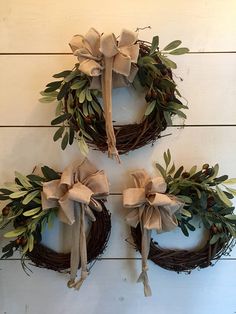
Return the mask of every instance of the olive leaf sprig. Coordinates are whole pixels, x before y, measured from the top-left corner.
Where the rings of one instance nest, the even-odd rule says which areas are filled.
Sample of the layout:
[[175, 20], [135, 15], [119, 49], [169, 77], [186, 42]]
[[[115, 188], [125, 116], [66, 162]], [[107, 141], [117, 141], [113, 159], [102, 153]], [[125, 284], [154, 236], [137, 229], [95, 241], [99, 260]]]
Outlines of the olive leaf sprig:
[[[76, 64], [72, 70], [66, 70], [52, 76], [57, 80], [47, 84], [45, 90], [41, 92], [40, 102], [47, 103], [58, 101], [55, 113], [56, 118], [51, 121], [52, 126], [59, 126], [53, 137], [54, 141], [61, 140], [61, 148], [64, 150], [67, 146], [72, 144], [76, 140], [82, 153], [87, 156], [88, 150], [88, 144], [93, 144], [94, 139], [99, 138], [105, 127], [102, 107], [99, 100], [101, 95], [101, 91], [94, 89], [90, 89], [91, 78], [78, 70], [79, 64]], [[181, 41], [176, 40], [166, 46], [163, 50], [159, 51], [159, 36], [154, 36], [151, 44], [141, 45], [138, 61], [138, 73], [135, 78], [134, 87], [145, 88], [147, 105], [143, 119], [148, 119], [151, 115], [155, 118], [155, 114], [158, 118], [160, 110], [163, 112], [165, 121], [168, 125], [172, 125], [172, 116], [177, 115], [185, 120], [186, 116], [182, 109], [189, 109], [179, 99], [181, 96], [173, 79], [172, 78], [171, 69], [175, 69], [178, 66], [166, 56], [171, 55], [178, 55], [189, 52], [187, 48], [179, 48]], [[145, 42], [139, 41], [141, 44]]]
[[8, 224], [13, 223], [14, 229], [5, 233], [4, 237], [9, 239], [14, 238], [9, 243], [2, 248], [3, 253], [2, 258], [8, 258], [12, 256], [17, 249], [21, 250], [21, 262], [25, 271], [27, 267], [24, 262], [27, 253], [32, 251], [35, 243], [39, 243], [41, 240], [41, 235], [46, 226], [51, 227], [57, 213], [57, 208], [46, 210], [42, 210], [41, 199], [42, 183], [48, 181], [60, 178], [60, 175], [50, 168], [46, 166], [41, 168], [42, 176], [32, 174], [25, 176], [15, 171], [15, 181], [12, 183], [8, 183], [5, 187], [0, 189], [0, 200], [5, 206], [0, 214], [0, 229], [4, 229]]
[[[178, 47], [183, 43], [179, 40], [173, 41], [160, 51], [159, 48], [159, 36], [154, 36], [148, 50], [148, 55], [140, 55], [138, 61], [139, 71], [137, 76], [142, 86], [146, 86], [148, 90], [146, 97], [148, 104], [145, 113], [146, 116], [151, 114], [154, 110], [159, 108], [163, 110], [166, 121], [168, 125], [172, 125], [172, 118], [175, 114], [184, 119], [186, 119], [186, 114], [181, 110], [188, 109], [188, 107], [182, 103], [178, 97], [182, 97], [177, 88], [177, 86], [172, 77], [170, 69], [177, 69], [177, 64], [168, 58], [167, 55], [180, 55], [188, 53], [189, 49], [185, 47]], [[135, 85], [139, 86], [136, 79]]]
[[85, 123], [89, 124], [89, 128], [93, 129], [94, 120], [100, 120], [102, 115], [102, 108], [97, 98], [101, 92], [89, 89], [90, 82], [88, 76], [87, 76], [78, 70], [78, 66], [77, 63], [72, 70], [66, 70], [52, 76], [61, 80], [51, 82], [46, 85], [46, 89], [41, 93], [42, 97], [39, 102], [46, 103], [57, 101], [57, 106], [55, 112], [56, 118], [51, 121], [52, 126], [60, 125], [60, 126], [53, 136], [54, 141], [61, 139], [61, 147], [64, 151], [68, 144], [71, 145], [76, 138], [81, 152], [85, 155], [87, 155], [88, 151], [86, 140], [91, 140], [91, 136], [86, 132]]
[[175, 164], [171, 162], [171, 155], [169, 149], [164, 154], [165, 168], [158, 163], [155, 165], [167, 183], [168, 188], [167, 193], [174, 195], [184, 202], [185, 204], [181, 212], [177, 214], [178, 223], [183, 233], [187, 236], [189, 235], [188, 230], [193, 231], [196, 229], [190, 222], [196, 216], [200, 218], [205, 228], [209, 229], [211, 232], [210, 244], [213, 244], [219, 240], [223, 240], [231, 234], [232, 237], [236, 237], [236, 216], [234, 213], [234, 207], [231, 200], [236, 196], [236, 189], [227, 186], [229, 185], [236, 184], [236, 179], [229, 179], [227, 175], [218, 176], [219, 168], [218, 164], [212, 167], [205, 163], [199, 171], [195, 165], [188, 171], [186, 171], [183, 166], [176, 169]]

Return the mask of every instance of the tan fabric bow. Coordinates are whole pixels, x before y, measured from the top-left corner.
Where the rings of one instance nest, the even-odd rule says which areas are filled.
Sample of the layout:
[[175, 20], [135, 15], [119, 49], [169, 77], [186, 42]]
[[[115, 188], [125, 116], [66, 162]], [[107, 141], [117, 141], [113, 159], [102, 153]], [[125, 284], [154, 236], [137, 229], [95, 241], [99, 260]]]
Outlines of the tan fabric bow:
[[[118, 43], [114, 33], [100, 35], [94, 28], [91, 28], [85, 36], [77, 35], [72, 38], [70, 45], [74, 55], [78, 57], [79, 63], [79, 70], [93, 78], [90, 88], [94, 88], [98, 89], [102, 87], [103, 100], [104, 104], [104, 112], [106, 127], [108, 150], [108, 156], [111, 157], [115, 156], [120, 163], [119, 155], [116, 146], [116, 140], [112, 123], [112, 87], [118, 87], [127, 86], [133, 81], [137, 71], [137, 67], [135, 64], [137, 61], [139, 53], [139, 44], [136, 44], [138, 33], [127, 30], [122, 31]], [[101, 74], [101, 80], [98, 78]]]
[[135, 228], [139, 223], [142, 231], [142, 246], [141, 250], [142, 254], [142, 271], [138, 279], [138, 282], [143, 282], [145, 296], [151, 296], [151, 290], [149, 285], [147, 273], [148, 269], [147, 258], [148, 260], [151, 236], [151, 230], [154, 229], [158, 232], [166, 232], [174, 229], [177, 225], [177, 220], [174, 214], [177, 210], [181, 209], [183, 205], [175, 196], [165, 194], [167, 187], [165, 180], [161, 177], [155, 177], [151, 179], [148, 175], [145, 170], [140, 170], [132, 173], [133, 179], [134, 177], [135, 188], [129, 188], [123, 191], [123, 203], [124, 207], [133, 209], [126, 215], [126, 222], [131, 226]]
[[[79, 289], [88, 274], [87, 267], [87, 252], [85, 230], [85, 221], [86, 215], [91, 221], [95, 221], [96, 219], [91, 208], [96, 211], [101, 211], [102, 209], [100, 203], [95, 199], [103, 198], [107, 196], [109, 192], [109, 187], [107, 178], [103, 171], [99, 171], [86, 159], [81, 163], [73, 163], [64, 170], [59, 180], [54, 180], [43, 183], [43, 190], [41, 195], [42, 203], [42, 207], [44, 210], [60, 206], [58, 214], [60, 220], [65, 223], [72, 225], [72, 237], [71, 260], [70, 280], [67, 286]], [[79, 264], [81, 265], [81, 276], [79, 281], [75, 280]]]

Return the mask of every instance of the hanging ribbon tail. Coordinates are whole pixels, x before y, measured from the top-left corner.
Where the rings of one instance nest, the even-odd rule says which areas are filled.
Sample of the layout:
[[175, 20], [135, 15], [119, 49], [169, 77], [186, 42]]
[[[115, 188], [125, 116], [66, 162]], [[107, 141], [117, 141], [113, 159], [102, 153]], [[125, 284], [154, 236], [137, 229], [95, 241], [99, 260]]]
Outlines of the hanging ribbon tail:
[[141, 248], [142, 256], [142, 271], [137, 281], [138, 282], [142, 282], [144, 286], [144, 293], [146, 297], [151, 296], [152, 294], [147, 273], [148, 269], [148, 265], [147, 261], [149, 253], [150, 244], [151, 236], [151, 230], [144, 229], [142, 225], [141, 227], [142, 231], [142, 250]]
[[149, 283], [148, 274], [147, 276], [147, 271], [142, 271], [142, 272], [139, 277], [137, 281], [138, 282], [142, 282], [144, 286], [144, 295], [147, 297], [152, 295], [151, 289]]
[[[84, 281], [88, 277], [87, 264], [87, 248], [86, 244], [85, 225], [85, 204], [78, 204], [78, 202], [75, 206], [75, 222], [72, 227], [72, 240], [73, 240], [71, 252], [71, 264], [70, 279], [68, 283], [68, 287], [71, 288], [73, 287], [74, 289], [79, 290]], [[80, 263], [81, 269], [81, 275], [79, 280], [75, 281], [79, 265]]]
[[108, 151], [108, 155], [109, 159], [114, 157], [120, 164], [120, 160], [118, 152], [116, 146], [116, 139], [112, 122], [112, 73], [113, 61], [113, 57], [104, 57], [105, 68], [104, 69], [102, 76], [102, 91], [103, 97], [105, 122], [107, 139]]

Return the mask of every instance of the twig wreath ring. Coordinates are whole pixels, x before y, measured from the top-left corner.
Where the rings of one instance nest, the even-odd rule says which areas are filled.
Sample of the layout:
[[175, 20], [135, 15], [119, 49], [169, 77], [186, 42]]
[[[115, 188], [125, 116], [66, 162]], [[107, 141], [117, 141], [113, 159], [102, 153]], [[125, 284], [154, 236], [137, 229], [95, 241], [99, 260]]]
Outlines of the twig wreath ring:
[[[64, 71], [52, 76], [60, 80], [47, 83], [45, 90], [41, 93], [44, 97], [39, 100], [47, 103], [57, 100], [56, 118], [52, 120], [51, 125], [60, 125], [53, 138], [55, 142], [62, 138], [61, 145], [62, 149], [77, 140], [82, 153], [87, 154], [88, 150], [87, 144], [103, 152], [108, 150], [108, 157], [114, 157], [120, 162], [119, 155], [141, 147], [156, 140], [160, 134], [171, 122], [171, 116], [176, 115], [186, 118], [182, 110], [188, 108], [179, 100], [181, 96], [172, 77], [172, 70], [178, 66], [166, 56], [171, 55], [180, 55], [188, 52], [188, 48], [179, 48], [181, 41], [176, 40], [167, 45], [163, 50], [159, 51], [159, 36], [153, 36], [152, 44], [138, 39], [138, 33], [124, 29], [117, 39], [113, 33], [101, 34], [92, 27], [85, 36], [77, 35], [72, 38], [70, 44], [73, 54], [77, 57], [78, 61], [73, 69]], [[142, 90], [145, 94], [146, 108], [143, 117], [139, 123], [123, 125], [113, 124], [112, 115], [112, 88], [127, 87], [132, 85], [136, 89]], [[99, 103], [102, 97], [103, 106]]]
[[[15, 249], [20, 249], [22, 254], [22, 266], [25, 267], [24, 260], [27, 255], [37, 266], [44, 267], [60, 271], [60, 270], [68, 268], [70, 263], [70, 279], [68, 283], [68, 287], [72, 287], [78, 290], [88, 275], [87, 265], [88, 261], [94, 259], [102, 253], [106, 245], [110, 232], [110, 217], [103, 203], [109, 193], [109, 187], [106, 175], [103, 171], [99, 171], [86, 159], [82, 162], [75, 162], [70, 165], [60, 174], [50, 168], [45, 166], [41, 168], [40, 175], [33, 174], [26, 176], [16, 173], [15, 183], [8, 185], [4, 189], [0, 189], [0, 199], [8, 202], [8, 204], [2, 212], [1, 219], [1, 227], [4, 228], [9, 222], [13, 221], [15, 229], [5, 234], [7, 238], [16, 238], [16, 240], [12, 241], [3, 248], [5, 258], [10, 257]], [[49, 223], [56, 216], [63, 222], [72, 226], [72, 245], [70, 254], [65, 254], [57, 253], [45, 247], [39, 243], [41, 239], [41, 233], [44, 225]], [[89, 234], [90, 238], [87, 242], [85, 232], [85, 224], [86, 220], [91, 221], [92, 225]], [[79, 280], [76, 281], [77, 271], [80, 266], [81, 274]], [[102, 234], [98, 231], [100, 224]], [[90, 248], [93, 252], [91, 256]]]
[[[126, 221], [131, 227], [131, 232], [136, 248], [142, 253], [142, 272], [138, 280], [143, 282], [145, 296], [151, 295], [151, 290], [149, 286], [147, 274], [148, 267], [147, 262], [147, 258], [151, 259], [154, 263], [168, 270], [179, 272], [190, 272], [197, 267], [202, 268], [212, 265], [212, 260], [217, 260], [223, 255], [228, 254], [235, 243], [236, 231], [236, 217], [231, 199], [236, 195], [236, 189], [230, 188], [229, 185], [236, 184], [236, 179], [228, 179], [227, 175], [218, 176], [219, 166], [218, 164], [211, 168], [208, 164], [204, 164], [200, 170], [197, 170], [197, 166], [193, 166], [189, 171], [185, 171], [183, 165], [176, 170], [174, 162], [171, 165], [171, 155], [169, 150], [164, 153], [165, 166], [156, 164], [161, 176], [150, 178], [147, 174], [145, 170], [138, 170], [132, 174], [134, 181], [135, 188], [130, 188], [123, 191], [123, 205], [130, 210], [126, 217]], [[191, 221], [194, 217], [198, 217], [203, 227], [208, 230], [208, 237], [206, 243], [202, 248], [194, 250], [185, 250], [164, 249], [151, 239], [151, 230], [156, 230], [157, 233], [170, 231], [177, 227], [181, 228], [184, 235], [189, 237], [189, 231], [194, 231], [195, 228]]]

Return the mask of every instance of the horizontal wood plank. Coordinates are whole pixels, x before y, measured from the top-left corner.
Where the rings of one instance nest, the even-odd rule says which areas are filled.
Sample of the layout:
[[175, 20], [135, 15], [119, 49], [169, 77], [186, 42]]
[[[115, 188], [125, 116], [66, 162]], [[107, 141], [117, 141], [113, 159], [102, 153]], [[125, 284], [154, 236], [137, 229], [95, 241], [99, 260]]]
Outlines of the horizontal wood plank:
[[[183, 103], [189, 105], [189, 110], [185, 110], [187, 117], [185, 124], [189, 125], [230, 124], [236, 124], [236, 107], [235, 105], [236, 91], [235, 85], [230, 83], [236, 81], [236, 59], [234, 54], [227, 54], [227, 64], [224, 55], [208, 54], [210, 55], [188, 55], [171, 58], [178, 63], [178, 68], [175, 72], [174, 78], [183, 97]], [[0, 71], [5, 74], [0, 77], [1, 100], [0, 113], [0, 125], [50, 125], [51, 120], [55, 117], [56, 103], [40, 103], [39, 98], [43, 97], [39, 94], [45, 87], [47, 83], [55, 80], [52, 75], [66, 69], [72, 69], [76, 60], [73, 56], [0, 56]], [[132, 87], [113, 90], [113, 119], [119, 123], [131, 123], [140, 120], [145, 110], [145, 103], [144, 94], [136, 92]], [[176, 117], [173, 121], [174, 124], [183, 124], [182, 120]]]
[[48, 313], [66, 313], [70, 314], [78, 312], [82, 314], [89, 313], [93, 314], [98, 313], [106, 314], [135, 313], [139, 314], [152, 313], [155, 309], [161, 314], [169, 314], [173, 313], [180, 314], [210, 314], [235, 313], [235, 303], [234, 299], [236, 286], [234, 278], [235, 262], [231, 261], [220, 261], [213, 267], [194, 272], [190, 275], [178, 274], [164, 270], [149, 262], [149, 278], [153, 296], [149, 298], [144, 298], [142, 284], [135, 283], [141, 268], [140, 261], [100, 261], [94, 265], [89, 276], [82, 286], [79, 292], [70, 290], [65, 286], [69, 276], [44, 269], [32, 268], [33, 273], [29, 278], [24, 274], [19, 262], [14, 261], [8, 262], [0, 260], [0, 283], [1, 309], [2, 313], [35, 314]]
[[94, 3], [84, 2], [82, 7], [76, 0], [71, 0], [69, 4], [65, 1], [57, 1], [53, 0], [40, 2], [24, 0], [20, 1], [3, 1], [1, 8], [1, 16], [0, 23], [1, 33], [0, 52], [69, 52], [68, 43], [73, 35], [79, 33], [83, 34], [92, 26], [96, 28], [101, 32], [114, 32], [118, 35], [122, 27], [134, 30], [138, 27], [152, 26], [152, 30], [142, 31], [139, 38], [151, 40], [152, 36], [158, 34], [161, 40], [161, 48], [174, 39], [182, 39], [184, 44], [194, 51], [220, 51], [235, 50], [236, 39], [232, 31], [235, 25], [236, 12], [234, 0], [229, 0], [225, 2], [221, 0], [208, 0], [190, 1], [186, 0], [172, 1], [162, 5], [153, 0], [135, 2], [122, 0], [116, 3], [105, 0], [101, 0], [98, 5]]

